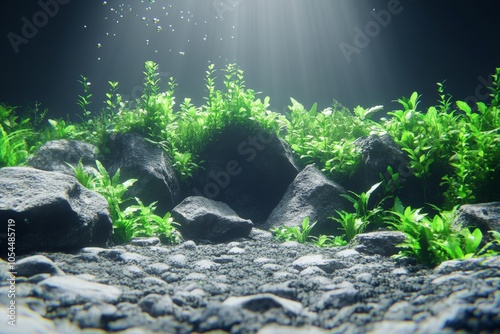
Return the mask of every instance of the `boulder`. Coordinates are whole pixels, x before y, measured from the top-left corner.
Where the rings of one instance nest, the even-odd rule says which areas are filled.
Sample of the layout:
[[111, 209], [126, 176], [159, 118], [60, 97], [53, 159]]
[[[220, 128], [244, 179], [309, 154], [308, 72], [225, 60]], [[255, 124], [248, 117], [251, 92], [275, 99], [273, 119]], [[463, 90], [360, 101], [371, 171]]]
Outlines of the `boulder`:
[[128, 190], [127, 195], [133, 197], [139, 198], [144, 204], [148, 205], [153, 202], [157, 201], [157, 213], [163, 215], [170, 210], [182, 200], [181, 196], [179, 182], [178, 178], [172, 166], [171, 161], [163, 149], [136, 134], [118, 134], [110, 136], [106, 149], [110, 152], [105, 156], [104, 164], [110, 176], [114, 175], [119, 168], [121, 172], [121, 182], [131, 178], [139, 180]]
[[[16, 255], [32, 251], [71, 251], [87, 246], [106, 246], [112, 235], [112, 222], [109, 215], [108, 204], [104, 197], [83, 187], [74, 177], [60, 173], [43, 171], [31, 168], [19, 167], [0, 168], [0, 221], [3, 226], [3, 230], [7, 232], [7, 224], [10, 223], [15, 230], [15, 240]], [[2, 244], [2, 253], [8, 248]]]
[[225, 203], [214, 201], [203, 197], [195, 196], [187, 198], [178, 205], [172, 211], [172, 216], [180, 225], [179, 229], [184, 238], [218, 243], [230, 241], [237, 238], [248, 237], [253, 225], [251, 221], [240, 217]]
[[[365, 192], [383, 179], [386, 181], [391, 181], [391, 175], [387, 170], [388, 167], [392, 167], [393, 173], [399, 173], [398, 185], [390, 185], [395, 191], [402, 202], [409, 206], [416, 207], [420, 207], [424, 206], [428, 203], [433, 203], [439, 206], [442, 204], [443, 200], [442, 194], [444, 190], [442, 184], [442, 178], [446, 172], [444, 168], [435, 163], [432, 167], [432, 173], [426, 177], [425, 183], [420, 179], [413, 175], [409, 167], [409, 160], [406, 154], [392, 138], [389, 134], [382, 135], [372, 135], [365, 137], [358, 138], [355, 142], [356, 147], [361, 151], [361, 161], [354, 174], [343, 186], [356, 193]], [[385, 196], [383, 187], [379, 187], [372, 195], [370, 199], [370, 205], [375, 204]], [[388, 208], [392, 207], [393, 201], [385, 201], [384, 205]], [[428, 191], [428, 189], [434, 189], [434, 191]]]
[[287, 188], [298, 173], [299, 169], [293, 158], [292, 152], [289, 146], [275, 135], [266, 132], [248, 128], [241, 125], [230, 125], [211, 142], [200, 158], [205, 161], [203, 170], [196, 175], [190, 188], [193, 195], [201, 196], [226, 203], [243, 218], [252, 220], [256, 226], [262, 226], [273, 209], [279, 202]]
[[355, 142], [356, 147], [361, 151], [361, 162], [353, 178], [353, 182], [348, 188], [358, 193], [367, 190], [374, 184], [380, 182], [380, 174], [385, 175], [387, 172], [387, 167], [392, 167], [393, 171], [400, 174], [400, 180], [412, 176], [408, 166], [408, 161], [403, 151], [388, 134], [379, 136], [377, 135], [371, 135], [367, 137], [358, 138]]
[[340, 235], [341, 234], [339, 230], [340, 224], [329, 218], [336, 215], [336, 210], [345, 210], [350, 207], [349, 202], [340, 195], [346, 193], [344, 188], [324, 176], [314, 165], [309, 165], [299, 173], [293, 182], [288, 188], [282, 199], [270, 215], [265, 225], [267, 229], [283, 226], [299, 226], [305, 217], [309, 217], [311, 223], [317, 222], [313, 230], [316, 233]]
[[468, 227], [471, 228], [479, 228], [483, 235], [483, 240], [482, 245], [492, 240], [492, 235], [488, 232], [493, 231], [500, 232], [500, 202], [492, 202], [488, 203], [483, 203], [462, 205], [458, 210], [453, 225], [460, 228]]
[[68, 163], [76, 167], [81, 159], [84, 167], [88, 169], [95, 168], [95, 161], [100, 159], [97, 147], [91, 144], [74, 140], [53, 140], [55, 141], [50, 141], [40, 147], [38, 150], [27, 162], [28, 166], [42, 170], [60, 172], [69, 175], [74, 175], [73, 171], [68, 165]]

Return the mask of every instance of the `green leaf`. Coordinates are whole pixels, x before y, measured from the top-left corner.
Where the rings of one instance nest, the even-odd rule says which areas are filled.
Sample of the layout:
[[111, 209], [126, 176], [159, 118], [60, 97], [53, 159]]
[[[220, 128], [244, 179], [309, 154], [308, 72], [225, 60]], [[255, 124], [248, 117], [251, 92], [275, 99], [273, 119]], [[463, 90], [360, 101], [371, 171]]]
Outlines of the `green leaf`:
[[461, 110], [465, 112], [466, 114], [470, 114], [472, 111], [472, 110], [469, 105], [465, 102], [461, 101], [456, 101], [457, 107]]

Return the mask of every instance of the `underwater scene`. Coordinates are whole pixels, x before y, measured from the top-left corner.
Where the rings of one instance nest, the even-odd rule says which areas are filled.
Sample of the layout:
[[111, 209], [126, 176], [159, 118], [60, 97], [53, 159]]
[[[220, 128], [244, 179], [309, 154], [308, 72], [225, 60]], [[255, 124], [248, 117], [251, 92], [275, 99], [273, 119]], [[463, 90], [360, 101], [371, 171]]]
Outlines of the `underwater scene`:
[[500, 55], [497, 1], [351, 0], [91, 0], [10, 1], [0, 15], [2, 61], [0, 87], [0, 283], [0, 333], [293, 333], [500, 333]]

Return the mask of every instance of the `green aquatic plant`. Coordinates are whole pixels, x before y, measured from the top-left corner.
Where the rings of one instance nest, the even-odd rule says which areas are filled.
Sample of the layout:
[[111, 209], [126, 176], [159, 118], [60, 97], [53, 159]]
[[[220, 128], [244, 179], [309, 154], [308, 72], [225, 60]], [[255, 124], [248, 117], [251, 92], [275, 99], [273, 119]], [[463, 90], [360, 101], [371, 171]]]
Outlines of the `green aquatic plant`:
[[337, 103], [333, 103], [336, 109], [328, 108], [319, 113], [315, 104], [308, 110], [301, 104], [292, 98], [286, 127], [287, 131], [284, 137], [304, 165], [311, 164], [316, 164], [325, 174], [338, 181], [348, 178], [355, 172], [360, 160], [360, 153], [354, 144], [354, 140], [362, 136], [369, 134], [374, 124], [366, 118], [365, 122], [360, 116], [366, 117], [371, 113], [360, 107], [356, 108], [356, 114], [352, 114], [344, 107]]
[[92, 173], [87, 171], [84, 167], [81, 158], [76, 166], [71, 165], [73, 164], [67, 163], [66, 163], [72, 170], [75, 177], [79, 182], [81, 184], [86, 188], [89, 189], [95, 189], [95, 175]]
[[413, 209], [410, 207], [405, 207], [398, 201], [391, 212], [393, 216], [391, 223], [394, 228], [405, 233], [406, 237], [405, 241], [398, 246], [403, 249], [396, 257], [412, 257], [416, 259], [418, 263], [436, 265], [447, 260], [468, 258], [480, 255], [481, 251], [479, 248], [483, 236], [480, 230], [476, 228], [472, 232], [467, 228], [455, 228], [452, 226], [454, 214], [452, 214], [454, 210], [441, 212], [431, 219], [427, 218], [427, 214], [421, 212], [422, 209]]
[[0, 124], [0, 167], [16, 166], [21, 164], [25, 161], [29, 151], [28, 145], [26, 141], [26, 136], [30, 135], [30, 131], [27, 129], [21, 129], [13, 131], [8, 134]]
[[296, 241], [300, 243], [305, 243], [311, 239], [310, 233], [312, 229], [316, 223], [310, 224], [309, 217], [305, 217], [302, 221], [300, 226], [292, 226], [294, 227], [283, 226], [272, 229], [271, 230], [273, 234], [276, 239], [283, 242], [286, 241]]
[[157, 201], [146, 206], [140, 199], [135, 198], [136, 203], [138, 204], [129, 206], [122, 212], [125, 218], [122, 222], [121, 230], [116, 231], [114, 232], [120, 234], [118, 238], [124, 241], [127, 241], [135, 237], [142, 237], [159, 236], [162, 242], [169, 244], [176, 244], [178, 243], [183, 239], [175, 227], [178, 223], [174, 222], [169, 212], [162, 217], [155, 213]]
[[360, 194], [350, 191], [350, 194], [343, 194], [342, 196], [351, 202], [355, 211], [354, 213], [350, 212], [336, 210], [338, 217], [329, 217], [340, 224], [345, 232], [345, 237], [347, 241], [351, 241], [357, 234], [362, 233], [369, 224], [376, 223], [383, 219], [382, 216], [384, 212], [382, 205], [386, 198], [386, 197], [383, 198], [370, 208], [370, 199], [372, 195], [380, 186], [385, 181], [381, 181], [373, 185], [367, 192], [363, 192]]
[[348, 245], [348, 241], [347, 241], [341, 236], [334, 236], [321, 235], [317, 237], [313, 236], [312, 239], [314, 241], [314, 245], [318, 246], [319, 247], [339, 247]]
[[180, 242], [182, 238], [176, 228], [177, 223], [174, 222], [169, 213], [165, 214], [162, 218], [155, 213], [156, 207], [156, 202], [146, 205], [137, 197], [134, 198], [136, 204], [128, 205], [124, 210], [121, 206], [130, 199], [124, 197], [127, 191], [137, 180], [133, 178], [120, 183], [120, 169], [118, 169], [112, 178], [100, 161], [96, 161], [97, 173], [87, 172], [80, 160], [76, 167], [69, 164], [76, 178], [83, 186], [100, 194], [106, 199], [108, 203], [114, 231], [113, 238], [115, 242], [120, 243], [126, 242], [135, 237], [140, 237], [159, 236], [163, 243], [171, 244]]
[[77, 104], [81, 109], [83, 114], [82, 119], [85, 122], [90, 122], [91, 120], [91, 112], [88, 108], [92, 102], [92, 99], [93, 95], [90, 91], [91, 84], [87, 77], [81, 75], [81, 80], [77, 80], [82, 86], [83, 90], [83, 94], [82, 95], [78, 95]]
[[33, 149], [32, 143], [36, 134], [28, 117], [20, 120], [18, 115], [16, 115], [16, 108], [11, 107], [0, 104], [0, 167], [15, 166], [23, 164], [25, 162], [28, 155]]

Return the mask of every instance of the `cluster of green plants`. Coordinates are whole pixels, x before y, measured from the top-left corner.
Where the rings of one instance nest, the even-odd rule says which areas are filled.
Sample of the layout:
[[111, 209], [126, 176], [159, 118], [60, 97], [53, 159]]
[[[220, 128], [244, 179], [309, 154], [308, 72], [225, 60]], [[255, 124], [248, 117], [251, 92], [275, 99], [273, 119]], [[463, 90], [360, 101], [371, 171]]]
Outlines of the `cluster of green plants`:
[[300, 243], [306, 243], [311, 242], [320, 247], [325, 247], [344, 246], [349, 243], [341, 236], [329, 236], [325, 235], [315, 236], [311, 235], [311, 232], [316, 223], [317, 222], [311, 223], [309, 217], [305, 217], [302, 221], [300, 226], [283, 226], [271, 229], [271, 233], [272, 232], [275, 239], [281, 242], [292, 241], [296, 241]]
[[359, 194], [354, 193], [343, 195], [353, 204], [354, 212], [337, 211], [338, 216], [329, 218], [341, 224], [340, 230], [345, 233], [339, 236], [310, 235], [315, 223], [310, 224], [309, 217], [304, 218], [300, 226], [287, 227], [283, 226], [271, 230], [275, 239], [281, 241], [296, 241], [300, 243], [312, 243], [320, 247], [332, 247], [345, 246], [356, 236], [368, 228], [372, 230], [378, 228], [401, 231], [406, 237], [404, 242], [398, 246], [402, 250], [394, 257], [399, 258], [414, 258], [419, 264], [437, 265], [445, 260], [464, 259], [474, 257], [498, 255], [493, 246], [500, 246], [500, 232], [490, 231], [493, 240], [480, 247], [483, 240], [483, 235], [480, 229], [476, 228], [472, 231], [467, 227], [457, 227], [453, 225], [455, 209], [448, 211], [441, 211], [431, 219], [427, 214], [422, 212], [422, 208], [414, 209], [404, 206], [399, 198], [395, 197], [393, 207], [389, 209], [384, 209], [383, 204], [390, 196], [384, 197], [372, 207], [368, 207], [371, 194], [386, 181], [382, 181], [372, 186], [367, 192]]
[[[100, 110], [93, 110], [91, 86], [88, 78], [81, 76], [82, 93], [78, 95], [77, 104], [81, 110], [79, 122], [50, 118], [44, 127], [42, 121], [46, 111], [40, 111], [37, 104], [31, 117], [19, 117], [16, 108], [0, 105], [0, 167], [22, 165], [30, 154], [45, 142], [55, 139], [76, 139], [94, 144], [104, 151], [109, 136], [116, 133], [135, 132], [163, 148], [172, 159], [173, 165], [184, 181], [189, 181], [203, 163], [200, 157], [207, 145], [230, 124], [238, 124], [256, 130], [264, 130], [279, 136], [289, 143], [297, 158], [304, 165], [313, 163], [333, 180], [341, 183], [349, 180], [359, 165], [360, 154], [354, 140], [372, 134], [389, 134], [407, 155], [411, 173], [421, 180], [424, 196], [422, 203], [433, 205], [437, 214], [432, 220], [419, 209], [404, 208], [397, 198], [402, 184], [398, 173], [388, 170], [390, 177], [362, 194], [349, 193], [346, 197], [353, 205], [352, 212], [332, 212], [332, 222], [337, 222], [345, 233], [341, 236], [310, 236], [313, 225], [305, 218], [300, 227], [275, 229], [275, 236], [281, 240], [313, 241], [320, 246], [344, 245], [363, 230], [384, 227], [403, 230], [409, 237], [403, 253], [428, 262], [440, 261], [453, 255], [457, 257], [482, 254], [475, 247], [480, 236], [478, 231], [451, 231], [449, 220], [443, 220], [444, 211], [434, 205], [450, 210], [460, 204], [494, 200], [491, 196], [498, 193], [490, 190], [500, 186], [496, 173], [500, 168], [500, 152], [497, 148], [500, 140], [500, 68], [496, 69], [490, 89], [490, 100], [471, 106], [461, 101], [452, 102], [451, 97], [445, 93], [443, 84], [438, 84], [439, 101], [422, 112], [418, 108], [420, 96], [415, 92], [408, 98], [398, 99], [401, 109], [388, 112], [385, 118], [373, 120], [373, 116], [381, 107], [368, 108], [356, 107], [352, 112], [334, 100], [331, 106], [319, 112], [316, 103], [309, 110], [292, 98], [287, 115], [269, 111], [269, 97], [260, 99], [257, 92], [246, 87], [242, 70], [235, 65], [228, 65], [223, 71], [219, 82], [214, 65], [209, 65], [205, 79], [206, 92], [205, 103], [196, 107], [188, 97], [176, 106], [175, 94], [176, 82], [170, 77], [165, 93], [160, 91], [159, 65], [148, 60], [145, 64], [143, 91], [141, 97], [129, 102], [119, 92], [119, 83], [110, 81], [105, 103]], [[124, 200], [123, 196], [135, 180], [121, 181], [119, 172], [111, 178], [98, 162], [96, 174], [85, 174], [81, 166], [75, 167], [75, 173], [86, 186], [102, 194], [108, 200], [118, 240], [125, 241], [134, 236], [157, 234], [167, 235], [176, 227], [169, 216], [160, 217], [155, 215], [155, 203], [146, 206], [138, 199]], [[431, 179], [440, 182], [440, 196], [427, 196], [437, 192]], [[380, 192], [383, 187], [383, 196], [372, 196], [375, 191]], [[380, 198], [377, 203], [369, 205], [375, 197]], [[391, 208], [387, 209], [388, 199], [392, 200]], [[172, 240], [178, 236], [173, 231]]]
[[162, 242], [168, 244], [174, 244], [178, 243], [183, 239], [176, 228], [176, 224], [168, 212], [163, 217], [159, 216], [155, 213], [156, 205], [156, 201], [146, 206], [139, 198], [134, 197], [135, 204], [127, 204], [124, 209], [124, 203], [129, 202], [131, 198], [124, 198], [127, 191], [137, 180], [132, 178], [121, 183], [120, 176], [120, 169], [111, 177], [101, 162], [96, 161], [96, 169], [86, 170], [80, 160], [77, 166], [73, 166], [68, 164], [72, 169], [78, 181], [87, 188], [100, 194], [107, 200], [113, 225], [114, 232], [113, 237], [115, 242], [120, 243], [126, 242], [135, 237], [142, 237], [159, 236]]
[[391, 118], [383, 120], [382, 127], [404, 150], [410, 160], [410, 167], [413, 174], [421, 179], [425, 194], [436, 190], [428, 188], [428, 178], [434, 174], [441, 178], [441, 185], [445, 187], [443, 207], [449, 209], [460, 204], [491, 201], [492, 190], [500, 185], [495, 173], [500, 166], [500, 152], [498, 148], [500, 141], [500, 112], [498, 99], [500, 95], [500, 67], [493, 76], [493, 85], [489, 87], [491, 100], [488, 106], [483, 102], [476, 102], [476, 112], [466, 103], [462, 101], [457, 101], [453, 104], [449, 95], [445, 94], [443, 84], [438, 83], [439, 100], [437, 106], [431, 106], [425, 113], [417, 110], [419, 95], [414, 92], [409, 99], [404, 98], [397, 100], [404, 108], [387, 113]]

